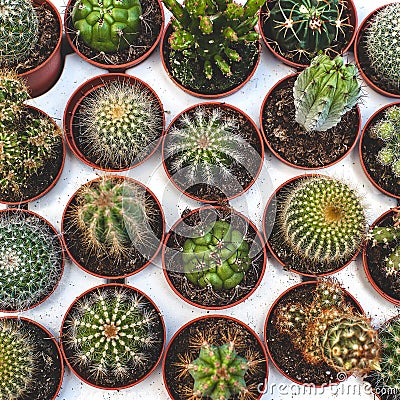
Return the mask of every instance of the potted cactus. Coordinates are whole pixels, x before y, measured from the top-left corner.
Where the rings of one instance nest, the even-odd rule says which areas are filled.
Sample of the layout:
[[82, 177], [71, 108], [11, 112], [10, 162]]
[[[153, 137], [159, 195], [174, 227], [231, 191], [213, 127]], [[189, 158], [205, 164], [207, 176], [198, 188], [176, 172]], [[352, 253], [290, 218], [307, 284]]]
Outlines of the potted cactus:
[[23, 317], [10, 316], [8, 317], [0, 317], [0, 357], [2, 361], [0, 365], [0, 375], [1, 379], [0, 390], [0, 399], [39, 399], [54, 400], [60, 390], [64, 371], [63, 359], [57, 343], [53, 335], [37, 322]]
[[271, 308], [268, 314], [265, 325], [265, 339], [268, 353], [272, 361], [281, 373], [291, 380], [299, 384], [312, 384], [318, 387], [343, 381], [351, 374], [363, 375], [373, 370], [379, 370], [380, 345], [377, 333], [372, 327], [369, 319], [363, 315], [360, 307], [353, 297], [336, 283], [332, 281], [317, 281], [304, 283], [293, 286], [280, 295]]
[[312, 60], [311, 65], [299, 74], [286, 77], [277, 83], [267, 94], [261, 107], [260, 118], [261, 131], [265, 141], [271, 152], [285, 163], [293, 167], [305, 169], [314, 169], [326, 167], [338, 162], [348, 154], [355, 145], [360, 131], [361, 121], [361, 114], [357, 104], [361, 95], [361, 87], [357, 77], [357, 68], [351, 64], [345, 64], [343, 58], [339, 56], [332, 60], [326, 55], [320, 54]]
[[62, 275], [64, 264], [64, 259], [61, 241], [55, 229], [43, 218], [33, 212], [15, 209], [0, 210], [0, 311], [5, 312], [27, 310], [45, 301], [55, 289]]
[[265, 209], [263, 220], [264, 233], [268, 248], [279, 263], [289, 270], [307, 276], [322, 276], [334, 273], [348, 265], [358, 253], [365, 237], [366, 225], [366, 220], [364, 208], [356, 191], [343, 182], [326, 176], [318, 175], [308, 175], [293, 178], [281, 185], [270, 198]]
[[265, 350], [257, 334], [241, 321], [227, 316], [217, 315], [199, 317], [191, 321], [179, 329], [172, 338], [167, 348], [162, 367], [165, 387], [171, 399], [183, 400], [188, 398], [203, 399], [260, 399], [267, 382], [268, 371], [267, 360]]
[[154, 370], [160, 361], [165, 341], [165, 326], [160, 312], [151, 299], [144, 293], [130, 286], [119, 284], [106, 284], [91, 289], [82, 294], [72, 303], [64, 317], [61, 327], [61, 348], [67, 364], [78, 378], [90, 385], [104, 389], [116, 390], [133, 386], [147, 378]]
[[49, 90], [54, 84], [60, 75], [62, 66], [61, 53], [62, 25], [60, 14], [50, 1], [42, 0], [1, 0], [0, 9], [0, 52], [0, 69], [14, 69], [27, 83], [31, 97], [36, 97]]
[[361, 75], [368, 85], [378, 92], [386, 96], [390, 96], [400, 98], [400, 48], [397, 44], [400, 39], [400, 34], [398, 30], [398, 21], [400, 17], [400, 3], [396, 2], [381, 7], [369, 14], [364, 20], [358, 29], [354, 44], [354, 49], [355, 59]]
[[0, 70], [0, 112], [1, 118], [0, 125], [0, 202], [8, 204], [19, 204], [28, 202], [42, 196], [54, 186], [60, 175], [63, 167], [65, 155], [65, 149], [61, 131], [53, 120], [42, 111], [34, 107], [24, 105], [24, 101], [28, 98], [28, 89], [22, 79], [13, 72], [6, 70]]
[[164, 113], [161, 101], [155, 92], [144, 82], [137, 78], [123, 74], [112, 73], [94, 77], [83, 84], [73, 93], [68, 102], [64, 114], [64, 124], [67, 142], [76, 156], [87, 164], [95, 168], [110, 171], [123, 171], [138, 165], [143, 162], [153, 154], [160, 142], [164, 129]]
[[367, 235], [367, 241], [363, 251], [363, 262], [365, 271], [369, 280], [375, 289], [387, 300], [397, 305], [400, 305], [400, 226], [400, 210], [396, 208], [386, 212], [377, 219], [372, 225]]
[[99, 1], [95, 0], [69, 0], [65, 13], [64, 22], [67, 40], [74, 51], [81, 57], [90, 63], [100, 68], [104, 68], [114, 72], [123, 71], [143, 61], [150, 55], [157, 45], [161, 37], [164, 24], [164, 13], [160, 0], [123, 0], [115, 2], [110, 0]]
[[171, 22], [166, 28], [161, 45], [161, 56], [164, 67], [170, 78], [182, 89], [195, 96], [212, 98], [226, 96], [237, 90], [245, 84], [253, 74], [258, 64], [260, 48], [259, 41], [259, 34], [253, 29], [258, 20], [258, 10], [265, 0], [248, 0], [243, 6], [231, 0], [225, 1], [208, 2], [204, 0], [198, 1], [185, 1], [183, 5], [174, 0], [163, 0], [164, 4], [173, 15]]
[[371, 182], [381, 191], [390, 196], [400, 198], [400, 149], [399, 145], [400, 141], [400, 103], [391, 103], [381, 108], [372, 115], [363, 128], [359, 147], [359, 151], [362, 168]]
[[242, 111], [226, 103], [201, 103], [186, 109], [173, 119], [168, 128], [162, 144], [162, 157], [164, 168], [169, 178], [178, 189], [188, 196], [196, 200], [211, 203], [229, 200], [240, 195], [251, 187], [261, 170], [264, 156], [264, 151], [261, 136], [254, 122]]
[[264, 274], [267, 259], [261, 236], [252, 222], [243, 215], [225, 206], [206, 206], [187, 213], [180, 220], [175, 223], [166, 237], [162, 253], [162, 258], [164, 274], [170, 286], [178, 296], [190, 304], [198, 307], [210, 309], [221, 309], [233, 306], [248, 298], [258, 287]]
[[61, 229], [66, 250], [73, 261], [83, 270], [96, 276], [114, 279], [124, 278], [138, 272], [150, 264], [159, 251], [164, 235], [165, 225], [163, 212], [160, 203], [151, 191], [139, 182], [122, 176], [104, 176], [89, 182], [78, 189], [69, 201], [63, 213]]

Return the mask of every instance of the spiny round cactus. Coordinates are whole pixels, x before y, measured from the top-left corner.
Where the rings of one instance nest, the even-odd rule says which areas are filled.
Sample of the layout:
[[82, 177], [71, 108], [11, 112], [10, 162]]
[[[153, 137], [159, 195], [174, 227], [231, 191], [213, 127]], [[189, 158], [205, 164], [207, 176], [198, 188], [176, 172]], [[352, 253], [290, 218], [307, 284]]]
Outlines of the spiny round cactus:
[[21, 310], [32, 307], [39, 302], [52, 291], [60, 276], [62, 265], [61, 245], [57, 236], [46, 223], [37, 216], [20, 212], [10, 212], [0, 213], [0, 309], [7, 310]]
[[29, 55], [32, 48], [38, 39], [38, 19], [33, 4], [30, 0], [0, 0], [0, 67], [9, 66], [16, 67], [18, 63], [25, 60]]
[[92, 92], [83, 100], [80, 110], [76, 115], [77, 122], [73, 124], [78, 126], [83, 147], [83, 151], [97, 164], [103, 167], [118, 169], [130, 167], [143, 159], [147, 154], [147, 146], [153, 146], [163, 130], [163, 117], [158, 100], [145, 86], [139, 83], [132, 84], [127, 81], [113, 81], [106, 83]]
[[126, 49], [132, 44], [140, 32], [142, 9], [139, 0], [78, 0], [75, 4], [71, 14], [73, 24], [79, 36], [87, 46], [95, 50], [106, 53], [112, 53]]
[[357, 79], [357, 66], [350, 64], [344, 64], [343, 58], [339, 55], [332, 61], [328, 55], [321, 54], [313, 59], [310, 66], [300, 73], [295, 82], [293, 91], [295, 108], [295, 120], [308, 131], [325, 131], [337, 125], [340, 121], [341, 117], [355, 105], [361, 96], [361, 86]]
[[184, 265], [185, 276], [194, 284], [203, 287], [211, 285], [214, 290], [230, 289], [239, 285], [249, 268], [251, 261], [249, 257], [249, 246], [241, 232], [235, 229], [226, 221], [216, 221], [213, 225], [206, 228], [201, 236], [188, 239], [184, 242], [182, 257]]
[[398, 25], [400, 17], [400, 3], [393, 3], [378, 10], [369, 23], [365, 31], [365, 39], [366, 47], [369, 63], [378, 77], [397, 90], [400, 90], [400, 33], [398, 29]]

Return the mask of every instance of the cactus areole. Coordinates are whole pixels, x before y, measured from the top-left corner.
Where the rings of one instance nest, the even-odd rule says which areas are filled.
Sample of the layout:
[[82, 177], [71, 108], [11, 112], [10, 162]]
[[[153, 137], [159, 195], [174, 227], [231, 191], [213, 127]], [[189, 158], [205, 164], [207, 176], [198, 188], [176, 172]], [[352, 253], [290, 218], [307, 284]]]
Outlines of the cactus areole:
[[72, 19], [74, 27], [85, 44], [91, 48], [100, 52], [109, 53], [113, 53], [128, 48], [134, 41], [140, 31], [142, 9], [139, 0], [78, 0], [75, 4], [72, 13]]

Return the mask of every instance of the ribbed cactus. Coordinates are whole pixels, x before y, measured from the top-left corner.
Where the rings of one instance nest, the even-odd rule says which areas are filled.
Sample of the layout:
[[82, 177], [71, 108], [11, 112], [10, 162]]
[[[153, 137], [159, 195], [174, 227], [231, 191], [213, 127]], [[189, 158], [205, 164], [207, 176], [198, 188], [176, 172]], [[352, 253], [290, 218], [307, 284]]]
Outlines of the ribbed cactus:
[[111, 53], [123, 50], [133, 44], [140, 31], [142, 9], [139, 0], [78, 0], [75, 4], [71, 14], [73, 24], [79, 36], [86, 45], [95, 50], [106, 53]]
[[349, 23], [348, 18], [342, 18], [344, 7], [344, 2], [340, 0], [277, 0], [275, 6], [271, 9], [269, 18], [272, 30], [273, 39], [277, 42], [281, 49], [285, 51], [308, 54], [309, 56], [313, 56], [320, 50], [324, 50], [330, 47], [332, 43], [343, 29]]
[[369, 22], [365, 32], [365, 39], [366, 47], [369, 63], [377, 76], [396, 90], [400, 90], [400, 33], [398, 29], [398, 22], [400, 18], [400, 3], [396, 2], [392, 4], [387, 5], [378, 11]]
[[12, 67], [16, 67], [18, 63], [25, 60], [29, 55], [32, 48], [38, 39], [38, 19], [33, 4], [30, 0], [0, 0], [0, 67], [8, 66]]
[[172, 13], [175, 18], [172, 22], [174, 31], [169, 40], [169, 44], [172, 50], [183, 52], [188, 58], [196, 58], [203, 63], [203, 71], [207, 80], [212, 78], [214, 65], [226, 76], [231, 75], [231, 62], [241, 62], [241, 56], [232, 46], [240, 42], [244, 43], [257, 41], [260, 37], [254, 28], [258, 20], [258, 10], [264, 4], [266, 0], [248, 0], [243, 6], [230, 0], [210, 2], [205, 0], [186, 0], [183, 6], [175, 0], [163, 0], [164, 4]]
[[300, 73], [295, 82], [293, 91], [295, 108], [296, 112], [295, 117], [296, 121], [308, 131], [325, 131], [335, 126], [339, 123], [342, 116], [354, 106], [355, 106], [361, 95], [361, 87], [357, 77], [357, 66], [350, 64], [345, 65], [342, 56], [338, 56], [332, 61], [329, 56], [321, 54], [313, 59], [310, 66]]
[[142, 160], [142, 153], [146, 154], [147, 147], [153, 145], [160, 135], [163, 128], [163, 118], [157, 98], [142, 85], [138, 83], [133, 85], [126, 81], [113, 81], [106, 83], [92, 92], [83, 100], [80, 110], [76, 115], [77, 121], [73, 123], [79, 127], [82, 143], [84, 147], [83, 151], [88, 153], [95, 162], [101, 166], [115, 169], [126, 168]]
[[192, 283], [201, 287], [205, 287], [210, 284], [214, 290], [230, 289], [239, 285], [249, 268], [251, 261], [249, 257], [249, 246], [241, 233], [235, 229], [226, 221], [216, 221], [213, 225], [204, 229], [204, 233], [200, 236], [188, 239], [184, 242], [182, 256], [185, 275]]
[[61, 245], [56, 235], [40, 218], [20, 212], [2, 212], [0, 216], [0, 309], [7, 310], [20, 310], [28, 308], [36, 304], [52, 291], [60, 276], [61, 270]]

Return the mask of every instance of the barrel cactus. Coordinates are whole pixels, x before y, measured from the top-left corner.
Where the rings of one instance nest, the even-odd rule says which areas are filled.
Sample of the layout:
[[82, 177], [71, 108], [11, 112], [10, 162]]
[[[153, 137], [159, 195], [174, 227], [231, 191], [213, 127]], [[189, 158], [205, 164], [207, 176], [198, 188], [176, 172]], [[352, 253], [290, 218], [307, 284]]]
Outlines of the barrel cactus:
[[200, 236], [188, 239], [184, 242], [182, 255], [184, 272], [189, 281], [198, 286], [203, 287], [210, 285], [216, 291], [233, 288], [239, 285], [243, 279], [250, 266], [251, 262], [249, 255], [249, 245], [242, 235], [242, 233], [235, 229], [226, 221], [216, 221], [213, 225], [204, 229], [204, 233]]
[[295, 82], [293, 91], [295, 108], [295, 119], [307, 132], [318, 131], [325, 131], [335, 126], [339, 123], [342, 116], [354, 106], [355, 106], [361, 95], [361, 87], [357, 77], [357, 66], [350, 64], [345, 64], [342, 57], [338, 56], [332, 61], [329, 56], [321, 54], [313, 59], [310, 66], [300, 73]]
[[28, 57], [31, 50], [37, 41], [39, 36], [38, 29], [38, 19], [33, 5], [30, 0], [0, 0], [0, 67], [16, 67], [19, 63], [23, 61]]
[[78, 35], [86, 45], [95, 50], [106, 53], [114, 53], [125, 49], [132, 45], [140, 32], [142, 9], [139, 0], [78, 0], [75, 4], [72, 11], [72, 21]]

